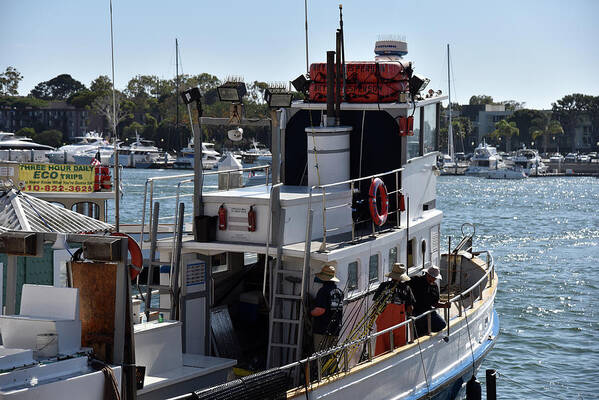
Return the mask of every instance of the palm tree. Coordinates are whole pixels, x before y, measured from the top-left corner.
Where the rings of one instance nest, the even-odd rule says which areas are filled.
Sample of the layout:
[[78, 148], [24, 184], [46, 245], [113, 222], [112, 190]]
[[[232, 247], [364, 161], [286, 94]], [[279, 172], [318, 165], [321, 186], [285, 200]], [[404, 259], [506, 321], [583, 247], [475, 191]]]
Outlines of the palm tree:
[[505, 120], [499, 120], [495, 125], [495, 131], [491, 132], [491, 137], [501, 139], [502, 137], [506, 137], [506, 152], [509, 152], [511, 147], [511, 137], [515, 135], [518, 136], [519, 134], [519, 130], [517, 127], [515, 122], [509, 122]]
[[549, 136], [553, 136], [560, 135], [564, 134], [564, 130], [561, 125], [559, 121], [555, 120], [551, 120], [541, 129], [534, 130], [532, 133], [533, 140], [536, 140], [539, 136], [543, 136], [543, 152], [546, 153], [547, 149], [548, 140]]

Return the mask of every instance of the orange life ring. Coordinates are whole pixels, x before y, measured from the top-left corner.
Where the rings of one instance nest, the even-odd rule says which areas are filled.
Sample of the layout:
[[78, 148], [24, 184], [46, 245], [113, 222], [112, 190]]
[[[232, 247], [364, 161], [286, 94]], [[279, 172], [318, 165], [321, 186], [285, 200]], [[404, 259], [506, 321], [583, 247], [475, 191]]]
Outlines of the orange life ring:
[[[370, 213], [374, 223], [378, 226], [382, 226], [387, 220], [389, 204], [388, 199], [387, 191], [384, 182], [380, 178], [376, 178], [372, 180], [369, 192], [369, 203]], [[380, 214], [377, 205], [377, 193], [379, 194], [381, 199]]]
[[136, 241], [129, 235], [124, 233], [118, 232], [112, 232], [111, 236], [127, 237], [128, 241], [128, 251], [130, 255], [131, 259], [131, 263], [132, 267], [130, 269], [130, 276], [132, 280], [136, 278], [139, 274], [143, 268], [143, 256], [140, 248]]

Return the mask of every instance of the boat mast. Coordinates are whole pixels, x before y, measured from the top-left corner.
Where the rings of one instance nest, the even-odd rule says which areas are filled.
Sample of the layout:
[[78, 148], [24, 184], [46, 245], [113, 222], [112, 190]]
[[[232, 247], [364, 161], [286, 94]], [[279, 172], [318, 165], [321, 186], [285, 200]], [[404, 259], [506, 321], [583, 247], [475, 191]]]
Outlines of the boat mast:
[[308, 75], [309, 73], [309, 66], [308, 47], [308, 28], [307, 9], [307, 0], [305, 0], [305, 38], [306, 64], [306, 69]]
[[454, 161], [454, 147], [453, 140], [452, 117], [451, 91], [450, 72], [450, 51], [449, 44], [447, 44], [447, 56], [448, 68], [447, 72], [448, 78], [448, 100], [449, 104], [448, 135], [448, 152], [452, 162]]
[[112, 72], [112, 90], [113, 110], [112, 115], [113, 133], [114, 155], [114, 177], [115, 185], [114, 183], [115, 193], [115, 228], [116, 232], [119, 232], [120, 208], [120, 190], [119, 186], [120, 182], [119, 171], [119, 162], [118, 157], [116, 121], [116, 98], [114, 84], [114, 56], [113, 33], [112, 10], [112, 0], [110, 0], [110, 18], [111, 40], [111, 50]]
[[179, 91], [180, 83], [178, 69], [178, 40], [176, 37], [175, 41], [176, 45], [176, 96], [175, 94], [176, 102], [176, 123], [175, 127], [176, 133], [176, 143], [177, 153], [181, 147], [181, 141], [179, 129]]

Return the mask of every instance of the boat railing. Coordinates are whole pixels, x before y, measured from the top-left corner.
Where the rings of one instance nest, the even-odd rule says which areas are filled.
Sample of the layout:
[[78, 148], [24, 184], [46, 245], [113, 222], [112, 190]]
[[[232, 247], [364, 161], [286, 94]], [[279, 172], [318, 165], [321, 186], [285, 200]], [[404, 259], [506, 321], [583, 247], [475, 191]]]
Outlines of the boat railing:
[[[183, 188], [190, 188], [190, 186], [185, 186], [192, 184], [194, 180], [194, 173], [183, 174], [151, 177], [146, 179], [144, 190], [144, 198], [142, 206], [141, 226], [140, 235], [140, 246], [143, 250], [143, 244], [146, 238], [145, 228], [150, 225], [149, 221], [152, 221], [153, 215], [153, 205], [155, 201], [175, 199], [176, 206], [172, 208], [173, 214], [159, 217], [159, 221], [172, 221], [173, 230], [178, 221], [178, 215], [177, 211], [179, 202], [184, 198], [193, 198], [193, 193], [182, 193]], [[219, 175], [225, 174], [226, 178], [226, 184], [224, 190], [231, 190], [231, 177], [233, 173], [246, 172], [265, 171], [265, 185], [269, 185], [269, 171], [271, 167], [267, 165], [262, 166], [258, 166], [224, 170], [220, 171], [210, 171], [202, 173], [204, 176]], [[155, 191], [158, 182], [172, 181], [173, 180], [178, 181], [176, 187], [175, 194], [170, 194], [162, 196], [155, 196]], [[192, 217], [193, 213], [187, 213], [183, 215], [186, 218]]]
[[[357, 354], [355, 350], [365, 346], [366, 360], [358, 363], [371, 362], [378, 356], [373, 354], [373, 347], [372, 342], [384, 335], [389, 335], [390, 352], [401, 346], [394, 343], [394, 332], [400, 329], [408, 329], [407, 344], [414, 343], [414, 339], [418, 341], [423, 337], [431, 335], [431, 315], [437, 311], [433, 309], [419, 315], [411, 317], [400, 323], [377, 332], [367, 333], [356, 339], [322, 351], [317, 352], [306, 358], [279, 367], [279, 369], [292, 371], [295, 367], [304, 372], [307, 382], [314, 383], [310, 371], [313, 365], [317, 365], [317, 375], [316, 382], [321, 382], [324, 376], [340, 372], [348, 372], [350, 368], [349, 361], [353, 355]], [[484, 266], [485, 273], [481, 278], [467, 289], [449, 300], [449, 304], [457, 306], [458, 314], [455, 318], [461, 317], [466, 310], [473, 309], [477, 302], [483, 301], [483, 289], [492, 287], [495, 267], [492, 255], [487, 250], [473, 253], [477, 255], [486, 254], [486, 262]], [[418, 336], [415, 322], [423, 318], [427, 318], [427, 325], [426, 334]], [[464, 306], [463, 300], [478, 288], [480, 294], [468, 305]], [[450, 326], [449, 309], [447, 307], [444, 320], [448, 321], [445, 336], [450, 337]]]
[[[329, 184], [312, 186], [309, 191], [308, 210], [312, 210], [312, 199], [314, 191], [320, 191], [322, 194], [322, 217], [323, 239], [319, 251], [326, 251], [327, 247], [327, 234], [338, 231], [351, 226], [351, 241], [355, 243], [357, 236], [356, 229], [356, 225], [367, 221], [362, 221], [351, 219], [351, 224], [327, 227], [327, 211], [347, 207], [352, 209], [353, 205], [353, 197], [355, 193], [359, 192], [359, 188], [356, 188], [356, 184], [368, 180], [372, 180], [386, 176], [393, 175], [395, 179], [395, 190], [388, 192], [387, 195], [395, 197], [396, 210], [389, 210], [388, 215], [395, 215], [395, 227], [400, 228], [400, 195], [405, 195], [404, 190], [399, 187], [400, 177], [400, 173], [405, 169], [400, 168], [386, 172]], [[326, 201], [327, 189], [344, 186], [350, 185], [351, 198], [349, 203], [338, 204], [331, 206], [327, 206]], [[371, 219], [372, 235], [376, 234], [376, 226], [374, 220]]]

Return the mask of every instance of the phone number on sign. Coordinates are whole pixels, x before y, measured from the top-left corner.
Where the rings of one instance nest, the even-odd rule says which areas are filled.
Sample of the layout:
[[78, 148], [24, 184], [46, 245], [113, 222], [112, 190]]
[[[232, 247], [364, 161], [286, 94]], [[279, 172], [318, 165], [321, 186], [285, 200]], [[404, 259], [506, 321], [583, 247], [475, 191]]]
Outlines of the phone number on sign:
[[26, 185], [26, 191], [32, 191], [37, 192], [41, 191], [50, 192], [92, 192], [93, 190], [92, 185]]

